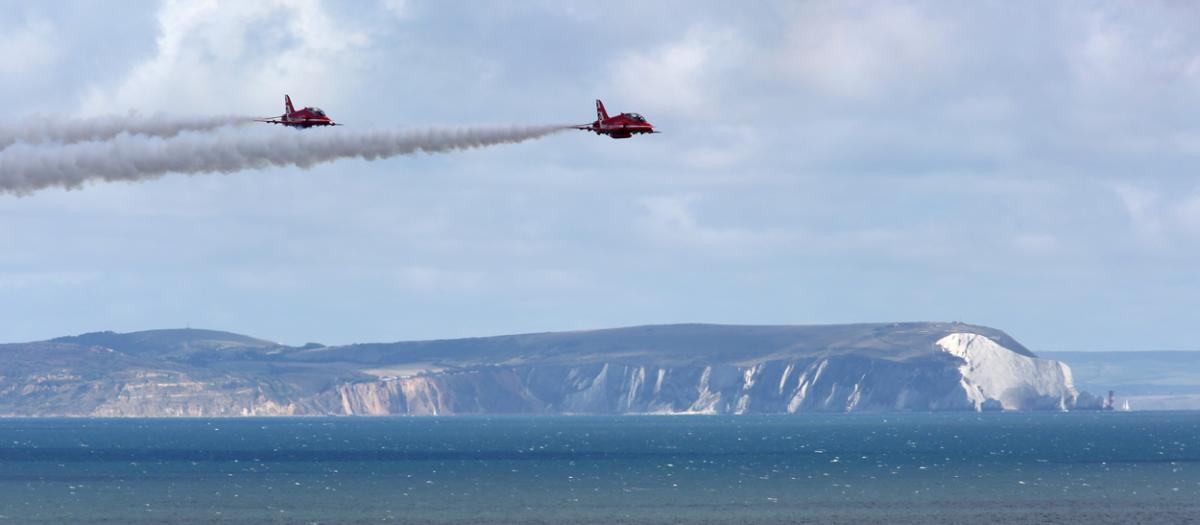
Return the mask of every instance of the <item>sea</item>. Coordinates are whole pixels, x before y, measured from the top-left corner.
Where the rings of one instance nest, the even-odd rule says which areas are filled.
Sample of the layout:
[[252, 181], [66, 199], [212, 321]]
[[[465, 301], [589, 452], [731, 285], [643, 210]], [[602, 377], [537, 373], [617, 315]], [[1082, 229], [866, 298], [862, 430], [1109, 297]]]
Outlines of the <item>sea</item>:
[[1107, 523], [1200, 523], [1200, 412], [926, 413], [777, 416], [451, 417], [154, 419], [0, 419], [0, 523], [203, 523], [662, 524], [685, 523], [978, 524]]

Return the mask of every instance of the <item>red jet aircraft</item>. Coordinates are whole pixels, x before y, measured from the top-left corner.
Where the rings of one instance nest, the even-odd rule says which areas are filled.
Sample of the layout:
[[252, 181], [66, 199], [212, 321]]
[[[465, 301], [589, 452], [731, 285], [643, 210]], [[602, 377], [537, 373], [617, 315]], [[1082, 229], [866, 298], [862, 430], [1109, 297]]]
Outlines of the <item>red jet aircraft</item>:
[[259, 122], [278, 124], [293, 127], [306, 129], [315, 126], [333, 126], [340, 125], [333, 122], [320, 108], [306, 107], [298, 111], [294, 109], [292, 102], [289, 96], [285, 94], [285, 112], [282, 116], [265, 119], [255, 119]]
[[635, 134], [658, 133], [646, 119], [637, 113], [622, 113], [616, 116], [610, 117], [600, 99], [596, 99], [597, 120], [588, 125], [576, 126], [576, 129], [607, 135], [614, 139], [629, 138]]

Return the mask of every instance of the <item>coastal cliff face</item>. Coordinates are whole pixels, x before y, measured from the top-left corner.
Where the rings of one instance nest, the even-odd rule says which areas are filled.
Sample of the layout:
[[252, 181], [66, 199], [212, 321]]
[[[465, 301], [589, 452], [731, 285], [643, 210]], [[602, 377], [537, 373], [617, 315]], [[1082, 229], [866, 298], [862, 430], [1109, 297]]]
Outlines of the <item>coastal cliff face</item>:
[[958, 384], [959, 377], [951, 366], [915, 364], [870, 363], [852, 357], [803, 361], [775, 361], [744, 367], [726, 365], [666, 367], [603, 363], [575, 366], [496, 367], [465, 372], [444, 373], [358, 384], [341, 389], [344, 413], [359, 415], [407, 414], [420, 415], [520, 413], [541, 414], [788, 414], [802, 412], [827, 412], [911, 410], [972, 410], [971, 401]]
[[1074, 405], [1079, 395], [1074, 386], [1070, 368], [1064, 363], [1052, 360], [1029, 357], [1012, 352], [984, 336], [967, 333], [955, 333], [940, 339], [936, 344], [948, 353], [960, 359], [961, 386], [972, 406], [979, 410], [998, 405], [1002, 410], [1066, 409]]
[[946, 348], [946, 355], [898, 362], [854, 356], [801, 360], [773, 360], [749, 366], [724, 365], [664, 367], [606, 363], [572, 366], [492, 367], [462, 372], [442, 373], [356, 384], [339, 389], [344, 414], [365, 415], [407, 414], [422, 415], [516, 413], [551, 414], [789, 414], [809, 412], [1073, 409], [1079, 395], [1072, 384], [1069, 369], [1064, 363], [1019, 355], [975, 334], [952, 334], [938, 343]]
[[0, 414], [30, 416], [221, 416], [531, 414], [791, 414], [812, 412], [988, 410], [1049, 410], [1082, 408], [1067, 365], [1039, 358], [997, 330], [958, 324], [912, 323], [899, 325], [842, 325], [830, 327], [723, 327], [688, 325], [382, 345], [286, 347], [241, 336], [211, 332], [179, 340], [180, 333], [95, 334], [25, 345], [0, 345]]

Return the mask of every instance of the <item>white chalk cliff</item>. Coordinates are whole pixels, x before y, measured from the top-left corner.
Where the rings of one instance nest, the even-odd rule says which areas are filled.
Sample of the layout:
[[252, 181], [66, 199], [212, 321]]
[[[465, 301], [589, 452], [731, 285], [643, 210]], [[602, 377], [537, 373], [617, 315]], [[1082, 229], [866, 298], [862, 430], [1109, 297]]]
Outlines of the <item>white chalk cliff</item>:
[[1012, 351], [981, 335], [970, 333], [952, 333], [935, 342], [938, 347], [963, 361], [959, 369], [961, 376], [960, 384], [967, 398], [978, 411], [996, 405], [1005, 410], [1054, 409], [1067, 409], [1079, 395], [1074, 386], [1070, 369], [1065, 363], [1022, 355]]

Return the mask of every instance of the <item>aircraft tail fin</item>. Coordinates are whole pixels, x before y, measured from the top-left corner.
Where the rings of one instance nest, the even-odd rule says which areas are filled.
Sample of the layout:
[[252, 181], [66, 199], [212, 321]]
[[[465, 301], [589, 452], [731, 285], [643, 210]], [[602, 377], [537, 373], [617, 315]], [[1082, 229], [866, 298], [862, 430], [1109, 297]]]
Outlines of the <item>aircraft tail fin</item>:
[[601, 100], [597, 99], [596, 101], [597, 119], [602, 120], [609, 118], [609, 116]]
[[285, 107], [287, 115], [295, 111], [291, 100], [289, 95], [285, 95]]

